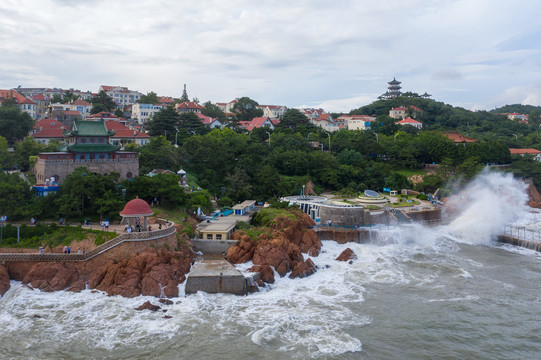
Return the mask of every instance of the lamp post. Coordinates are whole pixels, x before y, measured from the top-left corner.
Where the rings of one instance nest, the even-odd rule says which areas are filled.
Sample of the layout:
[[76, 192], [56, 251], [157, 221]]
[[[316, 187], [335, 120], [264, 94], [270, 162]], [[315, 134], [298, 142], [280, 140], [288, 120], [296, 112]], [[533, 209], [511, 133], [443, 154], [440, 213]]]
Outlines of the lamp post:
[[330, 133], [328, 133], [329, 147], [329, 154], [331, 151], [331, 138]]
[[270, 147], [271, 141], [271, 134], [269, 132], [265, 132], [268, 134], [268, 143]]

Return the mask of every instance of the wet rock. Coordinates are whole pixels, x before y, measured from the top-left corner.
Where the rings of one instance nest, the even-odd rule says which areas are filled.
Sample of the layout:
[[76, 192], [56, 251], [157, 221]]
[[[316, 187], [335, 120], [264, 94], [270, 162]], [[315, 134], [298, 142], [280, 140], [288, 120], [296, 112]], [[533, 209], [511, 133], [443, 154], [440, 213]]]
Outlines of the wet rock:
[[173, 305], [174, 303], [174, 302], [168, 299], [162, 299], [164, 298], [158, 300], [158, 302], [159, 302], [166, 305]]
[[146, 310], [156, 311], [160, 309], [161, 309], [161, 307], [157, 305], [150, 303], [150, 301], [146, 301], [146, 302], [137, 308], [135, 309], [139, 311]]
[[247, 270], [249, 271], [254, 272], [259, 272], [260, 274], [260, 278], [263, 282], [268, 283], [274, 283], [275, 279], [274, 278], [274, 271], [270, 266], [266, 265], [256, 265]]
[[354, 260], [357, 258], [355, 254], [352, 249], [348, 248], [347, 248], [335, 259], [338, 261], [345, 261]]
[[239, 236], [237, 244], [229, 248], [226, 254], [226, 259], [233, 264], [244, 263], [251, 260], [253, 256], [255, 248], [255, 241], [251, 237], [240, 232], [240, 233], [235, 236]]
[[44, 291], [58, 291], [70, 288], [70, 291], [81, 291], [84, 287], [84, 281], [82, 288], [80, 282], [82, 281], [81, 276], [76, 269], [66, 267], [63, 263], [48, 263], [42, 262], [40, 263], [36, 263], [25, 276], [22, 282], [34, 289], [38, 289]]
[[10, 286], [10, 280], [8, 272], [6, 268], [2, 266], [0, 266], [0, 296], [2, 296], [9, 290]]
[[294, 262], [292, 270], [289, 276], [289, 277], [293, 279], [296, 278], [303, 278], [308, 276], [312, 274], [316, 271], [315, 266], [311, 259], [306, 260], [308, 261], [300, 261]]

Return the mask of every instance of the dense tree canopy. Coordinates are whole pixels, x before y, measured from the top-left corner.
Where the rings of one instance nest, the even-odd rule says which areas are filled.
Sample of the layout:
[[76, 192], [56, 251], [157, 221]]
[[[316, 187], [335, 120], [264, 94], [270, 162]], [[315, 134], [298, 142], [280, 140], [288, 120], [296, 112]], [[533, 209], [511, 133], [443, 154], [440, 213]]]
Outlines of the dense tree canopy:
[[8, 101], [4, 101], [0, 107], [0, 133], [7, 141], [11, 145], [27, 136], [32, 128], [33, 124], [32, 118], [29, 114], [18, 109], [15, 103]]
[[96, 96], [90, 100], [93, 106], [91, 110], [91, 114], [95, 114], [104, 111], [110, 112], [114, 110], [117, 106], [115, 102], [104, 90], [100, 90]]

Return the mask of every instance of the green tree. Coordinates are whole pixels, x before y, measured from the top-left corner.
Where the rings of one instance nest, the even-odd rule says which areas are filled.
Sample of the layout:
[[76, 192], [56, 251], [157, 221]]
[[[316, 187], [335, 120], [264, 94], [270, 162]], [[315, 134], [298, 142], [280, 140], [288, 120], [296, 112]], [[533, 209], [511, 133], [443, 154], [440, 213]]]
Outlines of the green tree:
[[145, 95], [142, 95], [139, 100], [135, 101], [138, 103], [145, 104], [156, 104], [159, 102], [158, 97], [156, 93], [151, 91]]
[[288, 109], [280, 118], [280, 122], [277, 126], [277, 128], [288, 128], [295, 132], [299, 129], [300, 130], [304, 130], [304, 132], [309, 131], [314, 129], [316, 127], [310, 123], [309, 119], [297, 109]]
[[95, 114], [104, 111], [110, 112], [117, 108], [117, 104], [115, 102], [104, 90], [100, 90], [96, 97], [92, 98], [90, 102], [93, 106], [91, 110], [91, 114]]
[[201, 111], [202, 114], [209, 117], [216, 118], [221, 122], [222, 122], [222, 124], [225, 119], [225, 114], [217, 105], [213, 104], [209, 101], [208, 101], [203, 104], [204, 108]]
[[29, 114], [18, 109], [14, 103], [9, 101], [4, 101], [0, 107], [0, 133], [8, 142], [11, 145], [17, 141], [26, 137], [32, 128], [33, 124], [32, 118]]
[[163, 108], [153, 116], [147, 124], [147, 128], [151, 136], [157, 136], [162, 135], [167, 137], [167, 139], [173, 139], [175, 135], [178, 124], [180, 120], [180, 116], [178, 112], [171, 106]]
[[242, 97], [232, 106], [232, 112], [236, 114], [237, 121], [250, 121], [254, 118], [263, 116], [263, 110], [257, 108], [258, 104], [259, 105], [256, 101], [251, 99], [248, 97]]

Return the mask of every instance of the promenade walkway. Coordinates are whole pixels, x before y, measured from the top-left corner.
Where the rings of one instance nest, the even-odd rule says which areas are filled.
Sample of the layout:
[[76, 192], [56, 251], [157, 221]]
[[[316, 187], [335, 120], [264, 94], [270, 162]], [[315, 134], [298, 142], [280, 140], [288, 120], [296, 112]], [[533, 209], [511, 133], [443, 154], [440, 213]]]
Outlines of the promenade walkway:
[[[0, 263], [7, 261], [34, 261], [39, 262], [62, 261], [86, 261], [95, 257], [102, 253], [107, 251], [124, 242], [128, 242], [147, 241], [162, 238], [174, 234], [176, 230], [173, 222], [166, 222], [164, 227], [159, 230], [157, 225], [154, 226], [156, 230], [140, 232], [125, 233], [123, 225], [121, 226], [122, 230], [120, 235], [89, 251], [84, 254], [74, 254], [52, 253], [41, 254], [15, 253], [0, 253]], [[113, 229], [116, 231], [119, 229]]]

